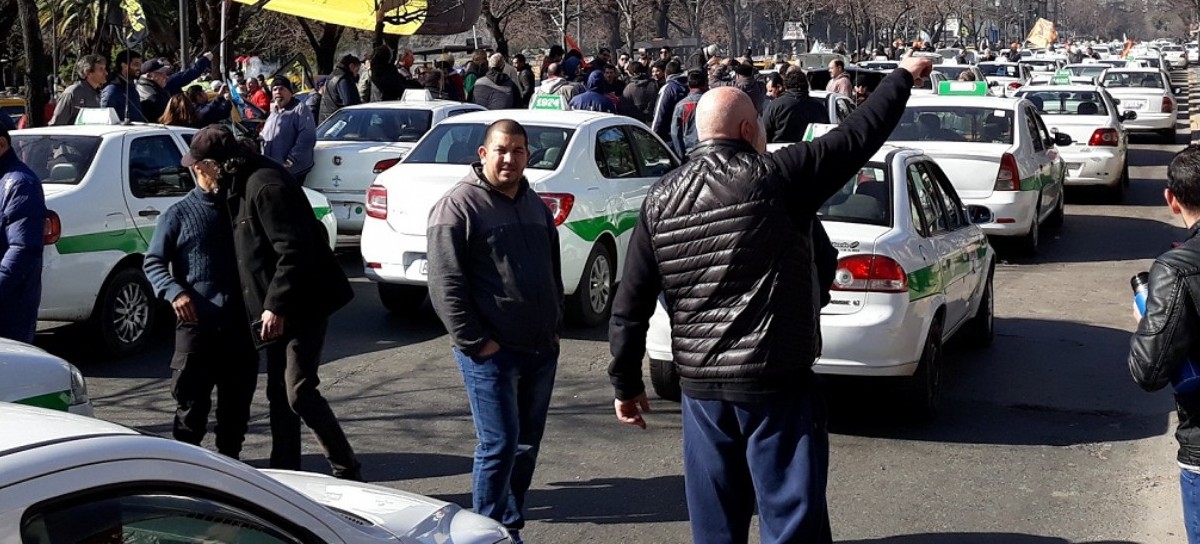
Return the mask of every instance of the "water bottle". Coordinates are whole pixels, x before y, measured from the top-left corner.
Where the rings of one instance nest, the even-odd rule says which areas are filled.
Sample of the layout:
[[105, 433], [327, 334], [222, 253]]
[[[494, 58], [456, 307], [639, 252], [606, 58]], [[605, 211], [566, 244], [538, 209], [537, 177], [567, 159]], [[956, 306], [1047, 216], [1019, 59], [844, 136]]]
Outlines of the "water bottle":
[[[1172, 378], [1171, 382], [1176, 392], [1181, 394], [1190, 393], [1200, 389], [1200, 367], [1189, 359], [1182, 367], [1178, 375]], [[1140, 316], [1144, 317], [1148, 286], [1148, 272], [1141, 272], [1131, 278], [1130, 283], [1134, 293], [1134, 301]]]

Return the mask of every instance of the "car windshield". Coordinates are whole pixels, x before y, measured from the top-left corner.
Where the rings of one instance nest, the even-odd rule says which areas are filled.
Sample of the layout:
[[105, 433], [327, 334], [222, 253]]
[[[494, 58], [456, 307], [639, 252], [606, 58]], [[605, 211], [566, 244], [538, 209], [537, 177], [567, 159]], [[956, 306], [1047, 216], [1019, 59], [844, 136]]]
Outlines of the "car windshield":
[[907, 108], [901, 122], [889, 137], [889, 141], [927, 141], [1001, 143], [1013, 144], [1013, 110], [973, 107], [944, 107], [926, 106]]
[[77, 184], [82, 180], [90, 168], [101, 142], [101, 137], [56, 134], [52, 135], [11, 134], [12, 147], [22, 161], [46, 184]]
[[1067, 67], [1072, 76], [1083, 77], [1100, 77], [1109, 66], [1097, 64], [1090, 64], [1092, 65], [1074, 66]]
[[[483, 144], [483, 137], [488, 125], [484, 123], [441, 123], [432, 129], [429, 135], [418, 144], [403, 161], [406, 164], [470, 164], [479, 160], [477, 151]], [[524, 125], [528, 138], [528, 150], [529, 156], [527, 168], [542, 170], [555, 170], [561, 161], [574, 130], [565, 128], [530, 125]]]
[[1020, 93], [1016, 96], [1024, 98], [1033, 103], [1040, 113], [1051, 115], [1109, 115], [1103, 99], [1097, 92], [1091, 91], [1030, 91]]
[[950, 80], [957, 80], [961, 73], [965, 71], [969, 71], [971, 67], [964, 65], [939, 65], [936, 71], [944, 73]]
[[1143, 88], [1160, 89], [1164, 88], [1162, 79], [1158, 73], [1152, 72], [1116, 72], [1110, 71], [1105, 74], [1103, 81], [1103, 86], [1111, 88]]
[[1030, 66], [1034, 70], [1041, 71], [1054, 70], [1057, 64], [1052, 61], [1038, 60], [1023, 60], [1022, 63]]
[[317, 141], [380, 142], [416, 142], [427, 132], [432, 124], [432, 112], [424, 109], [356, 109], [341, 109], [317, 128]]
[[1172, 52], [1180, 52], [1184, 51], [1184, 48], [1179, 46], [1167, 46], [1163, 48], [1163, 51]]
[[1018, 65], [1012, 64], [981, 63], [976, 66], [983, 73], [985, 77], [1001, 77], [1020, 78], [1020, 73]]
[[840, 222], [888, 226], [892, 226], [891, 184], [883, 164], [876, 163], [868, 163], [837, 192], [821, 206], [818, 212], [824, 222]]

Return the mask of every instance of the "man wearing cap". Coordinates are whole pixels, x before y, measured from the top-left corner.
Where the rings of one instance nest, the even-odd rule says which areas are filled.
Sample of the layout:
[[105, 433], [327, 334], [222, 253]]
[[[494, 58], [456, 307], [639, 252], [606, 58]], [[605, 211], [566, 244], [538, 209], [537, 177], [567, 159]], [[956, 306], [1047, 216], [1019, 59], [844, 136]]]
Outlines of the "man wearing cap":
[[11, 146], [11, 139], [6, 129], [0, 128], [0, 337], [28, 343], [33, 341], [41, 292], [41, 278], [46, 208], [40, 179], [17, 157]]
[[76, 62], [76, 70], [79, 80], [59, 95], [54, 112], [49, 124], [53, 126], [72, 124], [81, 108], [100, 108], [100, 91], [108, 77], [107, 62], [103, 56], [95, 55], [86, 55]]
[[217, 80], [212, 85], [213, 92], [218, 93], [216, 97], [210, 100], [207, 93], [201, 85], [193, 85], [187, 89], [188, 96], [192, 101], [196, 108], [197, 113], [203, 126], [224, 121], [229, 119], [232, 111], [231, 92], [228, 86]]
[[170, 72], [170, 67], [159, 59], [152, 59], [142, 64], [142, 73], [137, 82], [137, 90], [141, 111], [148, 120], [158, 120], [165, 111], [170, 99], [170, 94], [164, 89]]
[[487, 73], [476, 81], [471, 92], [472, 102], [491, 110], [506, 109], [513, 108], [516, 104], [520, 93], [514, 81], [504, 72], [505, 60], [503, 54], [495, 53], [488, 60], [489, 69]]
[[283, 165], [296, 180], [302, 184], [307, 174], [313, 166], [313, 154], [316, 141], [315, 123], [308, 108], [304, 107], [294, 96], [291, 82], [285, 76], [275, 76], [271, 81], [271, 90], [273, 98], [270, 115], [265, 122], [262, 132], [264, 155]]
[[362, 65], [358, 58], [353, 55], [344, 55], [326, 81], [325, 92], [321, 101], [319, 118], [317, 120], [318, 125], [323, 122], [341, 108], [358, 104], [362, 102], [357, 86], [358, 74]]
[[317, 220], [301, 188], [281, 166], [238, 142], [228, 125], [211, 125], [196, 133], [182, 164], [211, 170], [210, 176], [215, 176], [233, 227], [233, 245], [254, 343], [265, 352], [272, 441], [270, 467], [298, 471], [301, 466], [300, 420], [312, 430], [333, 468], [334, 477], [361, 480], [361, 467], [332, 409], [317, 388], [320, 382], [318, 371], [329, 316], [353, 299], [353, 290], [324, 237], [324, 228]]

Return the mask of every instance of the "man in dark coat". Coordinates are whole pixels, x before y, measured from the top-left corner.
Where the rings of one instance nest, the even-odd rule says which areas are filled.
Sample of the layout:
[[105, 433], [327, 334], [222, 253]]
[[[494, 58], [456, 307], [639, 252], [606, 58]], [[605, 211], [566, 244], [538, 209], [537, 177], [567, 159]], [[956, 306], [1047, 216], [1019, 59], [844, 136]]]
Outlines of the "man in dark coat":
[[195, 134], [183, 165], [215, 169], [233, 227], [234, 246], [245, 303], [256, 345], [265, 351], [267, 366], [267, 389], [272, 437], [270, 467], [298, 471], [301, 466], [300, 424], [301, 420], [315, 433], [336, 477], [361, 481], [361, 467], [332, 409], [318, 390], [318, 369], [329, 316], [352, 299], [353, 293], [299, 184], [277, 163], [254, 152], [252, 148], [237, 141], [229, 127], [214, 124]]
[[391, 49], [386, 46], [380, 46], [373, 51], [369, 61], [370, 97], [361, 97], [366, 101], [374, 102], [398, 100], [402, 96], [405, 86], [405, 80], [393, 62]]
[[338, 64], [326, 81], [325, 92], [320, 103], [320, 117], [317, 121], [318, 126], [341, 108], [362, 103], [357, 87], [358, 73], [361, 68], [361, 61], [352, 55], [343, 56]]
[[504, 73], [504, 56], [498, 52], [488, 58], [489, 69], [484, 76], [476, 80], [471, 92], [471, 101], [490, 110], [507, 109], [515, 107], [520, 93], [516, 83]]
[[518, 54], [513, 57], [513, 65], [518, 74], [516, 80], [519, 92], [519, 96], [515, 107], [524, 109], [528, 107], [529, 102], [535, 91], [535, 78], [531, 66], [528, 64], [524, 55]]
[[631, 61], [628, 66], [631, 78], [624, 90], [621, 103], [623, 107], [623, 113], [639, 120], [648, 125], [652, 122], [654, 110], [658, 92], [658, 84], [650, 78], [646, 66], [638, 61]]
[[784, 93], [779, 97], [771, 101], [764, 109], [762, 115], [768, 143], [789, 143], [801, 141], [810, 123], [829, 123], [828, 111], [824, 103], [809, 96], [808, 82], [802, 70], [798, 67], [791, 67], [784, 76]]
[[656, 103], [651, 128], [663, 141], [671, 141], [671, 123], [676, 105], [688, 95], [689, 91], [687, 81], [687, 75], [683, 73], [680, 64], [675, 61], [669, 61], [666, 66], [666, 83], [660, 87], [658, 99]]
[[577, 95], [571, 99], [570, 106], [572, 110], [581, 110], [611, 113], [616, 113], [615, 104], [607, 97], [606, 85], [603, 71], [596, 70], [589, 75], [586, 86], [586, 92]]
[[11, 139], [6, 129], [0, 128], [0, 337], [28, 343], [33, 341], [40, 301], [46, 207], [40, 180], [17, 156], [11, 145]]
[[106, 108], [113, 108], [120, 119], [135, 122], [146, 122], [148, 118], [142, 113], [136, 82], [141, 72], [142, 56], [135, 51], [128, 50], [118, 53], [114, 60], [114, 69], [111, 73], [113, 77], [101, 91], [100, 106]]

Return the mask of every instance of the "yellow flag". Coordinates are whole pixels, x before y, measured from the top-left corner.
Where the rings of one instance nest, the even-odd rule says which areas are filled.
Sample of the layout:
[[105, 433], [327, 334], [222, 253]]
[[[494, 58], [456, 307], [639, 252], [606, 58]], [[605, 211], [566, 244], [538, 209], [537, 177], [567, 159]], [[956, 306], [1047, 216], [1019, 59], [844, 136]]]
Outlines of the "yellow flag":
[[1057, 35], [1054, 23], [1043, 18], [1039, 18], [1032, 28], [1028, 36], [1026, 41], [1037, 47], [1046, 47], [1057, 40]]

